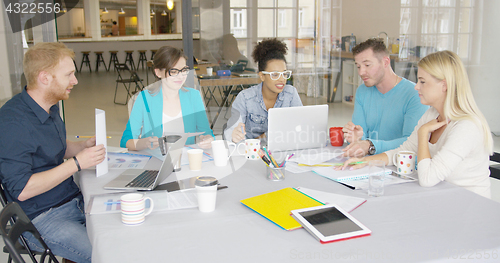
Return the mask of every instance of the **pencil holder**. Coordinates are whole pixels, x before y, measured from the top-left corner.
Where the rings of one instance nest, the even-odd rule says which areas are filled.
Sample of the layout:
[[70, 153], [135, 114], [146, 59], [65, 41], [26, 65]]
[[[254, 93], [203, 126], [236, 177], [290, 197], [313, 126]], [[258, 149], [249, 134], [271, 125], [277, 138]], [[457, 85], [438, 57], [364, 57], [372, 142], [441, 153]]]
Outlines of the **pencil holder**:
[[273, 181], [281, 181], [285, 179], [285, 166], [277, 168], [267, 167], [267, 179]]

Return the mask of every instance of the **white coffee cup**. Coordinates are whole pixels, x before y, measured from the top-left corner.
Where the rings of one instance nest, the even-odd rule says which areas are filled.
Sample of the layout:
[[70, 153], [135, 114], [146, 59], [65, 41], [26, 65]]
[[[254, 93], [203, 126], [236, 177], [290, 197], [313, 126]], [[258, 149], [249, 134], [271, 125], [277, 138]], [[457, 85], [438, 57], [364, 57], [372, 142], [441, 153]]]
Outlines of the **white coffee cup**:
[[[226, 166], [230, 156], [237, 150], [236, 146], [234, 143], [222, 140], [216, 140], [211, 142], [214, 161], [215, 166], [220, 166], [218, 167]], [[229, 151], [226, 147], [226, 143], [229, 146], [233, 146], [235, 147], [231, 153], [229, 155]]]
[[201, 212], [211, 212], [215, 210], [216, 202], [217, 188], [218, 182], [216, 178], [209, 176], [198, 176], [195, 182], [195, 186], [197, 193], [198, 207]]
[[208, 76], [212, 76], [213, 72], [213, 68], [211, 67], [207, 67], [206, 70]]
[[[145, 197], [144, 194], [136, 193], [126, 194], [121, 196], [120, 204], [122, 215], [122, 223], [128, 225], [140, 225], [145, 221], [145, 217], [150, 214], [153, 210], [154, 204], [153, 200], [149, 197]], [[147, 199], [151, 200], [150, 201], [150, 206], [149, 210], [145, 213], [145, 204]]]
[[393, 162], [396, 167], [396, 172], [399, 174], [407, 175], [412, 174], [415, 170], [415, 159], [416, 155], [415, 152], [409, 151], [401, 151], [396, 154], [393, 155]]
[[194, 171], [198, 171], [201, 170], [203, 155], [203, 150], [199, 149], [191, 149], [187, 151], [189, 163], [190, 170]]

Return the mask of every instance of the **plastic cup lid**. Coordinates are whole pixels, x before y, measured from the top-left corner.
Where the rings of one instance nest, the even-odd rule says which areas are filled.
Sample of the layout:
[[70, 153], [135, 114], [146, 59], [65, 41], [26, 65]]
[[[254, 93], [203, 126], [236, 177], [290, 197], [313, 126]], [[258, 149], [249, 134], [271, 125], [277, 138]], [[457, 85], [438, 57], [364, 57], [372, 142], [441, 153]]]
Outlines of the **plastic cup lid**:
[[216, 185], [218, 184], [218, 180], [214, 177], [210, 176], [199, 176], [196, 178], [195, 185], [198, 186], [211, 186]]

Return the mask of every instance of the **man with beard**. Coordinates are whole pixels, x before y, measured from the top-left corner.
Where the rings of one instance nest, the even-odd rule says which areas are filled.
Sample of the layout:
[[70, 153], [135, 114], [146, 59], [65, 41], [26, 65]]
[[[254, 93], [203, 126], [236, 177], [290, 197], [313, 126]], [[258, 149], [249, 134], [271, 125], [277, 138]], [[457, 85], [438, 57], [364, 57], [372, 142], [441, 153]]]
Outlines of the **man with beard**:
[[[91, 262], [91, 245], [86, 231], [83, 198], [78, 187], [73, 180], [74, 173], [102, 162], [105, 157], [105, 149], [103, 145], [95, 146], [95, 137], [82, 142], [72, 142], [66, 139], [66, 132], [64, 124], [59, 114], [58, 102], [69, 98], [69, 93], [78, 82], [74, 74], [75, 70], [73, 62], [74, 52], [61, 43], [38, 43], [26, 52], [23, 62], [24, 72], [27, 78], [27, 86], [21, 92], [10, 99], [0, 110], [0, 179], [9, 202], [18, 202], [38, 230], [53, 253], [66, 259], [78, 262]], [[30, 233], [24, 234], [31, 249], [38, 251], [43, 251], [42, 247]]]
[[359, 157], [381, 153], [396, 148], [401, 145], [412, 132], [418, 121], [429, 107], [420, 103], [418, 92], [414, 89], [415, 83], [399, 76], [391, 69], [389, 54], [384, 42], [380, 39], [370, 39], [359, 44], [352, 49], [359, 75], [364, 83], [357, 88], [355, 99], [355, 103], [352, 121], [346, 124], [343, 129], [346, 140], [350, 143], [343, 151], [345, 156]]

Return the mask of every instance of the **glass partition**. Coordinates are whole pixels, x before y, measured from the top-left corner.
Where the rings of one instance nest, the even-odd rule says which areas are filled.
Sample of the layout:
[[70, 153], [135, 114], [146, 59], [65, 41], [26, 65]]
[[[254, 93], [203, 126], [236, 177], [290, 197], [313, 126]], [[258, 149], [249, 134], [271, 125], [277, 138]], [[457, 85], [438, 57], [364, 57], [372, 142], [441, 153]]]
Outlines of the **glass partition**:
[[100, 22], [101, 36], [104, 37], [121, 36], [138, 35], [137, 1], [121, 1], [121, 2], [101, 0], [99, 1], [100, 17]]

